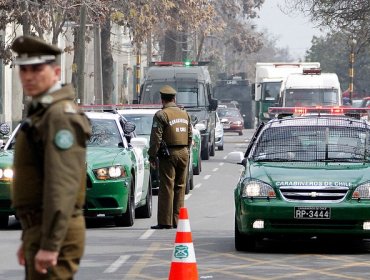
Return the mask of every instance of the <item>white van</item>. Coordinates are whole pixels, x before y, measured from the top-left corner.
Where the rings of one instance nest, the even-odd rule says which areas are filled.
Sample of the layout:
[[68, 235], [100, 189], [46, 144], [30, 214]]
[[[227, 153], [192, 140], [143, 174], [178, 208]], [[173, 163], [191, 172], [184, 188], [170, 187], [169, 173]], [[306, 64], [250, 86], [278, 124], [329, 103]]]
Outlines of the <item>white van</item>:
[[290, 74], [282, 86], [280, 93], [279, 106], [284, 107], [316, 106], [338, 106], [342, 105], [341, 90], [339, 80], [337, 74], [333, 73], [321, 73], [321, 69], [304, 69], [302, 74]]

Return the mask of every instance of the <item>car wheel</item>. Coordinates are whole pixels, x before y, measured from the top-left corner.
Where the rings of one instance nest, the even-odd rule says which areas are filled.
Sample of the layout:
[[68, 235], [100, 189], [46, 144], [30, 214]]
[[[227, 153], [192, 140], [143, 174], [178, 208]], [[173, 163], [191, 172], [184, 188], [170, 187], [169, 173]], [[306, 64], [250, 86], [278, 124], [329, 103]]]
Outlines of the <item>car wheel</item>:
[[240, 131], [238, 132], [239, 136], [243, 135], [243, 133], [244, 132]]
[[150, 176], [149, 175], [148, 188], [146, 197], [146, 201], [145, 205], [142, 206], [137, 209], [135, 217], [144, 218], [150, 218], [152, 215], [152, 184]]
[[195, 175], [199, 175], [201, 171], [201, 157], [199, 152], [198, 156], [198, 160], [197, 164], [193, 169], [193, 174]]
[[190, 183], [189, 187], [191, 191], [192, 190], [194, 189], [194, 185], [193, 174], [191, 174], [190, 176], [189, 185]]
[[4, 216], [2, 216], [4, 215], [0, 216], [0, 228], [4, 228], [8, 227], [9, 220], [9, 216], [8, 215]]
[[211, 147], [210, 154], [210, 156], [215, 156], [215, 143], [213, 143]]
[[208, 143], [205, 148], [201, 151], [201, 159], [204, 160], [209, 160], [210, 156], [210, 154], [209, 143]]
[[120, 226], [127, 227], [131, 226], [134, 224], [135, 214], [135, 204], [134, 197], [135, 179], [133, 175], [132, 174], [131, 184], [130, 182], [130, 187], [128, 190], [128, 196], [127, 207], [126, 212], [121, 215], [117, 216], [114, 217], [114, 219], [116, 226]]
[[235, 249], [238, 251], [253, 251], [256, 247], [256, 241], [255, 237], [247, 235], [240, 233], [237, 225], [236, 218], [235, 221]]
[[218, 146], [218, 150], [224, 150], [224, 148], [223, 144], [220, 146]]

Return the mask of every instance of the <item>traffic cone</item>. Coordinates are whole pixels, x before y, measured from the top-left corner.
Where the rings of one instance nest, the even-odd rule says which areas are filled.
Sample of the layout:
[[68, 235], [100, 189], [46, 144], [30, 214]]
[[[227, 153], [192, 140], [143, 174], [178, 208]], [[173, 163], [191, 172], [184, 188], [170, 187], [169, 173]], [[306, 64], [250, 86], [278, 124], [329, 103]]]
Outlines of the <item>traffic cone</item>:
[[169, 276], [168, 280], [198, 280], [198, 274], [195, 255], [194, 248], [192, 241], [192, 237], [188, 215], [187, 208], [183, 207], [180, 211], [175, 242], [174, 247], [172, 258], [171, 267]]

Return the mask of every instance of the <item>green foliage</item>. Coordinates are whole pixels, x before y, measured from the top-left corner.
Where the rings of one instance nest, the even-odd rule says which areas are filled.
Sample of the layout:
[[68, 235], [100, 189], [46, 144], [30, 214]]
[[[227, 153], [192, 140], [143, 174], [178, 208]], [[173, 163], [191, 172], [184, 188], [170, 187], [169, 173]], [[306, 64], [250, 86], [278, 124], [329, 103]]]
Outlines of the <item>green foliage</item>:
[[348, 34], [341, 32], [328, 33], [326, 37], [314, 37], [312, 41], [312, 45], [306, 54], [306, 61], [319, 61], [323, 72], [333, 72], [338, 74], [342, 89], [344, 91], [349, 87], [349, 81], [350, 55], [352, 47], [355, 55], [354, 72], [354, 92], [358, 94], [365, 92], [370, 94], [370, 81], [368, 77], [370, 76], [370, 61], [369, 56], [370, 50], [370, 46], [365, 46], [359, 49], [357, 45], [351, 45], [354, 43], [350, 40], [348, 40]]

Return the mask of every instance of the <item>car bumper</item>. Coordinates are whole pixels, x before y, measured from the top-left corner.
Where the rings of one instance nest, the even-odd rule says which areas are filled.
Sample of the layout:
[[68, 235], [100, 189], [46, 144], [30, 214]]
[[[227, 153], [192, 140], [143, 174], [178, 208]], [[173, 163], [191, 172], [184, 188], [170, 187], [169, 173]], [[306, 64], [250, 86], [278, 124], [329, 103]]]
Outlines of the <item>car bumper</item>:
[[0, 185], [0, 215], [14, 215], [15, 213], [14, 209], [12, 208], [11, 207], [11, 183], [7, 182], [1, 182]]
[[230, 127], [226, 127], [226, 129], [224, 126], [224, 131], [230, 132], [234, 131], [238, 132], [243, 130], [244, 126], [243, 124], [239, 125], [230, 125]]
[[[298, 235], [309, 235], [313, 236], [320, 235], [349, 235], [366, 237], [370, 237], [370, 230], [365, 230], [363, 227], [364, 222], [370, 222], [370, 202], [365, 202], [349, 201], [338, 203], [322, 203], [318, 204], [308, 203], [303, 204], [289, 203], [282, 201], [260, 201], [252, 202], [247, 199], [243, 199], [237, 207], [236, 215], [239, 231], [244, 234], [254, 235], [263, 237], [267, 237], [271, 235], [287, 235], [291, 234]], [[331, 212], [330, 219], [300, 219], [294, 218], [294, 207], [329, 207]], [[256, 220], [263, 221], [264, 228], [256, 228], [252, 226]]]
[[86, 201], [84, 211], [85, 216], [95, 216], [99, 214], [112, 215], [118, 215], [126, 212], [127, 207], [128, 195], [128, 188], [130, 185], [129, 179], [100, 181], [96, 181], [89, 184], [89, 178], [86, 193]]

